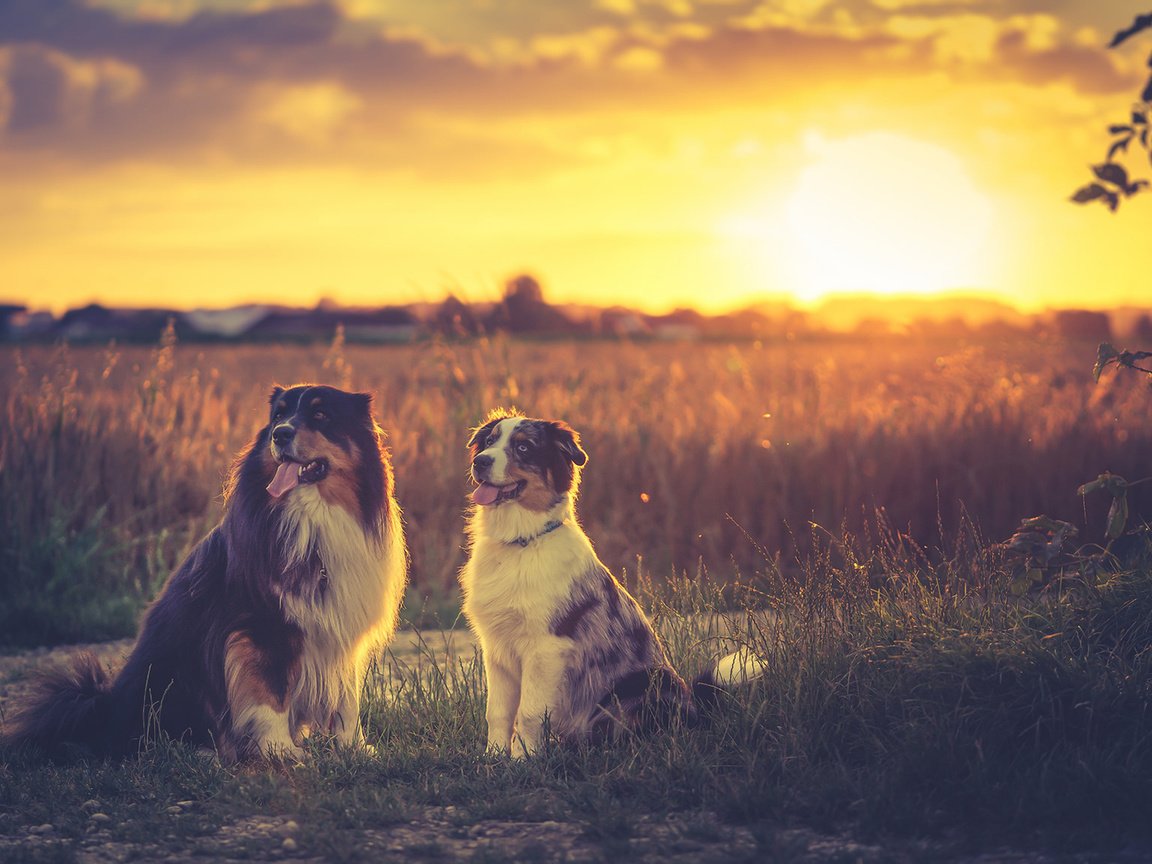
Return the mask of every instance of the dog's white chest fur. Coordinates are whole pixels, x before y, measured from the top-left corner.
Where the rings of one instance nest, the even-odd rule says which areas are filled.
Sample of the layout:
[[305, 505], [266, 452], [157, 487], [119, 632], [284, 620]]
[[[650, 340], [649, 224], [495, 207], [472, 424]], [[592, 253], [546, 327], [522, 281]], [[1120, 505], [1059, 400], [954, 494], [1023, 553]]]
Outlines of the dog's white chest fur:
[[[489, 749], [511, 751], [519, 757], [534, 751], [541, 739], [543, 716], [551, 714], [557, 732], [573, 731], [567, 691], [559, 685], [574, 657], [575, 643], [554, 633], [555, 615], [569, 603], [576, 581], [597, 561], [590, 542], [577, 523], [570, 498], [565, 497], [559, 506], [546, 514], [531, 513], [515, 505], [474, 511], [468, 527], [472, 538], [471, 555], [461, 573], [464, 612], [480, 643], [488, 688], [487, 711]], [[563, 523], [550, 531], [547, 526], [555, 521]], [[519, 536], [528, 540], [525, 544], [515, 542]]]
[[[531, 524], [519, 524], [520, 508], [508, 507], [506, 513], [481, 511], [474, 515], [471, 528], [473, 536], [472, 554], [461, 574], [465, 613], [476, 630], [485, 651], [491, 651], [519, 667], [521, 658], [535, 649], [541, 640], [555, 640], [549, 628], [553, 617], [571, 594], [573, 578], [584, 570], [585, 563], [595, 557], [586, 535], [569, 520], [553, 531], [536, 537], [542, 530], [540, 518], [525, 520]], [[524, 546], [514, 542], [516, 537], [535, 537]]]
[[[292, 539], [288, 554], [290, 565], [305, 562], [312, 553], [317, 554], [326, 574], [323, 592], [314, 598], [286, 592], [281, 596], [284, 609], [305, 634], [298, 684], [291, 700], [298, 723], [325, 723], [328, 715], [357, 696], [372, 648], [392, 636], [407, 575], [401, 523], [395, 507], [391, 508], [381, 541], [377, 541], [343, 508], [327, 503], [314, 486], [295, 489], [283, 512], [284, 535]], [[355, 718], [343, 718], [343, 722], [355, 722]]]

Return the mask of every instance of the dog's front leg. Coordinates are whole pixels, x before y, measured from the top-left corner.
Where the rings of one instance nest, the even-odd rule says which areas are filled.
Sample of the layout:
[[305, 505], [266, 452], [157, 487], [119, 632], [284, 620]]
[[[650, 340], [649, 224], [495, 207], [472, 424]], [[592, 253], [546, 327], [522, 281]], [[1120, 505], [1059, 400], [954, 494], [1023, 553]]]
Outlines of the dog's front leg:
[[267, 672], [276, 665], [266, 661], [264, 649], [245, 632], [235, 632], [228, 638], [225, 649], [224, 667], [231, 731], [229, 745], [241, 756], [248, 754], [277, 758], [302, 759], [303, 751], [293, 739], [290, 726], [289, 711], [285, 703], [288, 681], [277, 680]]
[[521, 681], [517, 672], [502, 664], [495, 661], [485, 652], [484, 665], [488, 691], [486, 709], [487, 731], [487, 747], [490, 752], [508, 752], [511, 746], [514, 723], [521, 696]]
[[512, 743], [512, 754], [514, 758], [521, 758], [536, 753], [542, 742], [545, 718], [550, 717], [553, 731], [557, 731], [565, 725], [566, 718], [562, 716], [564, 704], [563, 693], [564, 679], [570, 647], [567, 640], [552, 639], [524, 661], [522, 692], [516, 726], [516, 735]]
[[[355, 747], [371, 750], [364, 737], [362, 725], [360, 721], [360, 694], [356, 686], [349, 687], [342, 693], [339, 704], [330, 721], [330, 729], [339, 744], [348, 747]], [[363, 680], [363, 676], [357, 675], [353, 680], [358, 682]]]

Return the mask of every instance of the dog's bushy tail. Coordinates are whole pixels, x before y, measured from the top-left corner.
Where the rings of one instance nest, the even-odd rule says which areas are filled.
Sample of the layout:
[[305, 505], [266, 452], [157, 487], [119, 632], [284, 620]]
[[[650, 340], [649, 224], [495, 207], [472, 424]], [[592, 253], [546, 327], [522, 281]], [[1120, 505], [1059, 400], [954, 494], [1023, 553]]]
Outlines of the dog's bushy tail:
[[703, 720], [720, 708], [723, 700], [737, 688], [761, 678], [768, 670], [768, 663], [746, 646], [721, 658], [694, 679], [691, 684], [692, 700]]
[[69, 745], [81, 745], [97, 753], [105, 750], [105, 723], [103, 719], [112, 681], [98, 659], [89, 652], [74, 657], [69, 665], [40, 674], [36, 683], [36, 690], [27, 700], [4, 724], [0, 742], [9, 747], [34, 747], [54, 756], [61, 755]]

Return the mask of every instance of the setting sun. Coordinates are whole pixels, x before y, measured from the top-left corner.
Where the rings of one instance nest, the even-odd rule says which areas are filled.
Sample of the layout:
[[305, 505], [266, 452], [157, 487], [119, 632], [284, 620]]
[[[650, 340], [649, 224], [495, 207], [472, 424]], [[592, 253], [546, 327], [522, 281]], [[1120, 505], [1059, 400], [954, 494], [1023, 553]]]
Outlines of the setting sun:
[[796, 251], [791, 283], [799, 299], [810, 300], [841, 291], [889, 294], [928, 294], [985, 284], [992, 268], [988, 250], [993, 210], [988, 198], [976, 188], [955, 156], [939, 147], [894, 134], [870, 133], [831, 142], [813, 135], [808, 143], [814, 161], [801, 171], [786, 206], [787, 227]]
[[[3, 304], [62, 313], [91, 303], [128, 308], [332, 303], [365, 306], [436, 303], [451, 295], [491, 303], [514, 273], [536, 273], [550, 303], [723, 313], [771, 302], [815, 307], [840, 294], [982, 294], [1029, 312], [1055, 307], [1143, 305], [1146, 294], [1145, 249], [1152, 217], [1147, 191], [1114, 218], [1098, 202], [1083, 208], [1067, 200], [1105, 157], [1109, 124], [1123, 123], [1147, 75], [1146, 51], [1135, 40], [1110, 50], [1107, 38], [1130, 14], [1117, 0], [1043, 11], [1023, 0], [965, 2], [635, 2], [631, 0], [546, 4], [394, 0], [57, 0], [17, 4], [0, 15], [0, 252]], [[1132, 147], [1132, 180], [1146, 179], [1147, 165]]]

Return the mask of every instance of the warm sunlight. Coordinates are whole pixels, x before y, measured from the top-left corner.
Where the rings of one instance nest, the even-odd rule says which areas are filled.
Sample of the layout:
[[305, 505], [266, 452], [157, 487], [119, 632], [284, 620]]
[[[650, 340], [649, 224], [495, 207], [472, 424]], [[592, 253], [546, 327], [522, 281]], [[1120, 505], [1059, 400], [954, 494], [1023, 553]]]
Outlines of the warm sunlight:
[[[1131, 14], [1118, 0], [1048, 5], [1030, 0], [848, 0], [706, 0], [598, 0], [584, 4], [439, 0], [59, 0], [0, 4], [0, 304], [61, 314], [93, 304], [116, 308], [223, 307], [254, 303], [296, 306], [434, 304], [451, 294], [477, 304], [496, 301], [509, 277], [530, 271], [551, 303], [583, 307], [627, 305], [660, 315], [687, 307], [715, 314], [762, 305], [818, 306], [841, 294], [992, 295], [1018, 309], [1145, 306], [1152, 192], [1144, 191], [1114, 219], [1100, 199], [1081, 207], [1068, 200], [1101, 161], [1147, 76], [1147, 49], [1137, 38], [1113, 51], [1107, 39]], [[1134, 131], [1129, 169], [1133, 181], [1148, 178], [1147, 156]]]
[[790, 287], [800, 300], [813, 300], [830, 293], [863, 291], [887, 294], [928, 294], [985, 284], [991, 274], [989, 244], [993, 209], [988, 198], [974, 186], [957, 157], [940, 147], [889, 133], [869, 133], [831, 142], [813, 134], [806, 143], [814, 161], [801, 171], [786, 206], [786, 221], [795, 254]]

